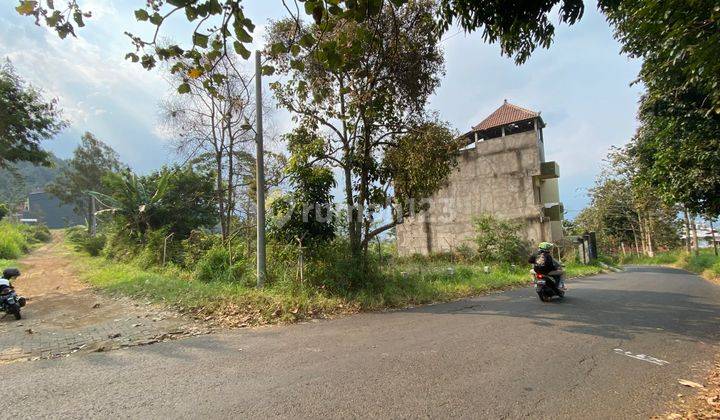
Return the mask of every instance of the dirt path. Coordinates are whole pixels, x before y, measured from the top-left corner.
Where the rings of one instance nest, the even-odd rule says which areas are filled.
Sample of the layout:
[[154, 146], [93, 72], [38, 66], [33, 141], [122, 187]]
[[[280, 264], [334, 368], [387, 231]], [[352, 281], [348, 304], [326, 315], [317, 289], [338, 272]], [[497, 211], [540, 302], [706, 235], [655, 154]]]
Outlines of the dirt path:
[[203, 329], [194, 321], [175, 313], [144, 302], [138, 302], [127, 299], [116, 299], [97, 293], [77, 278], [71, 253], [63, 246], [61, 235], [56, 232], [52, 242], [36, 250], [20, 261], [23, 268], [23, 275], [13, 283], [19, 295], [27, 297], [28, 303], [23, 309], [23, 319], [17, 322], [10, 314], [0, 318], [0, 361], [7, 361], [61, 357], [73, 354], [94, 351], [105, 351], [122, 347], [148, 344], [168, 339], [204, 333]]

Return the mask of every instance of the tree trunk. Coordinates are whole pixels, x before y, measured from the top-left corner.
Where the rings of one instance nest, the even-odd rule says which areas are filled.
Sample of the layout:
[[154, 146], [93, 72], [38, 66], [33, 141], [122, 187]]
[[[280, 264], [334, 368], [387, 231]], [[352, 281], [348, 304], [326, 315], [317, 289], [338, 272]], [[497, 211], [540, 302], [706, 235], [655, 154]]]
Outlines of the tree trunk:
[[718, 256], [718, 248], [716, 240], [714, 228], [712, 219], [710, 219], [709, 222], [710, 226], [711, 236], [713, 242], [714, 252], [715, 256]]
[[227, 227], [225, 217], [224, 194], [222, 186], [223, 179], [222, 172], [222, 153], [216, 153], [215, 159], [217, 175], [216, 173], [216, 189], [219, 219], [221, 227], [221, 233], [223, 241], [227, 239]]
[[637, 232], [634, 225], [632, 223], [631, 225], [631, 230], [632, 228], [634, 242], [636, 254], [639, 256], [640, 254], [639, 244], [638, 241]]
[[[227, 186], [226, 207], [225, 212], [226, 236], [230, 237], [232, 226], [232, 216], [235, 210], [234, 199], [234, 154], [234, 137], [230, 123], [231, 119], [228, 117], [228, 128], [227, 126], [229, 140], [228, 149], [228, 165]], [[228, 242], [228, 249], [230, 248], [230, 244]]]
[[640, 234], [641, 243], [642, 251], [644, 255], [649, 255], [647, 250], [646, 239], [645, 228], [644, 223], [642, 218], [639, 213], [638, 215], [638, 219]]
[[650, 219], [651, 218], [646, 218], [646, 232], [647, 238], [648, 254], [650, 257], [654, 257], [654, 252], [652, 238], [652, 225]]
[[689, 217], [687, 209], [684, 205], [683, 210], [684, 216], [685, 238], [686, 250], [689, 255], [691, 252], [691, 242], [690, 224]]
[[691, 227], [693, 238], [693, 248], [695, 255], [699, 255], [699, 245], [697, 233], [697, 228], [695, 218], [697, 217], [694, 215], [692, 215], [691, 222]]

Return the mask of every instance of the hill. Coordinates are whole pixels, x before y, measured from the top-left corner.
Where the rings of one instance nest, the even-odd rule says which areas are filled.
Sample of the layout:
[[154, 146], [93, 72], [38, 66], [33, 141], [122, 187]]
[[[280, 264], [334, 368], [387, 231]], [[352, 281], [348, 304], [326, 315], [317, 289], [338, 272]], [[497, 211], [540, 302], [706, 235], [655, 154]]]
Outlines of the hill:
[[25, 199], [30, 192], [44, 189], [46, 185], [54, 180], [62, 169], [68, 165], [67, 161], [56, 157], [52, 156], [53, 167], [47, 167], [38, 166], [25, 162], [20, 162], [12, 165], [10, 169], [0, 170], [0, 202], [7, 203], [17, 203]]

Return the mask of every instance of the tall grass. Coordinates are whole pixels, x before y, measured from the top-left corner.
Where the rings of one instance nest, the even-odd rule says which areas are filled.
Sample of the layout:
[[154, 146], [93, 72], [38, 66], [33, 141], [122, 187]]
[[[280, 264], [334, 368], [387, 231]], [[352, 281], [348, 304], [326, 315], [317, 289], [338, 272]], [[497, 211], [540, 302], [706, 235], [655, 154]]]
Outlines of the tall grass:
[[27, 238], [22, 232], [22, 226], [6, 222], [0, 222], [0, 259], [17, 259], [28, 250], [29, 246]]
[[9, 260], [17, 259], [32, 248], [32, 246], [43, 242], [49, 242], [52, 237], [50, 232], [46, 226], [40, 225], [30, 226], [2, 221], [0, 224], [0, 260], [4, 259]]

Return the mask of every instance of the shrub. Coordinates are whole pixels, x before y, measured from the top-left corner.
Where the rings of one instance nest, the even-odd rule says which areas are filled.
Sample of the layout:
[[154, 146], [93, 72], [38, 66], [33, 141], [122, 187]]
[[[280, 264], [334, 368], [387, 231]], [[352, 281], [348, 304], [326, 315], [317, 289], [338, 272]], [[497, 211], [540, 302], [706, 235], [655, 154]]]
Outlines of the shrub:
[[221, 239], [219, 235], [202, 230], [193, 230], [190, 234], [187, 239], [183, 240], [181, 244], [183, 255], [183, 259], [182, 263], [185, 268], [194, 268], [198, 263], [209, 250], [217, 245], [221, 245]]
[[1, 222], [4, 218], [9, 212], [8, 206], [0, 202], [0, 220]]
[[0, 222], [0, 258], [5, 259], [15, 259], [19, 257], [28, 250], [28, 241], [22, 230], [22, 225]]
[[44, 225], [36, 225], [32, 231], [34, 240], [40, 242], [50, 242], [52, 239], [52, 235], [48, 227]]
[[522, 227], [522, 223], [495, 218], [494, 216], [485, 214], [478, 217], [474, 220], [474, 224], [477, 235], [475, 239], [478, 246], [478, 250], [479, 258], [486, 262], [523, 262], [529, 251], [529, 245], [518, 233]]
[[195, 272], [197, 279], [206, 282], [219, 281], [238, 282], [242, 282], [247, 271], [247, 266], [246, 262], [242, 257], [242, 253], [233, 253], [233, 259], [231, 264], [230, 252], [223, 246], [216, 245], [208, 251], [205, 254], [198, 262]]
[[478, 256], [477, 251], [467, 244], [462, 244], [455, 249], [455, 256], [459, 262], [471, 262], [476, 260]]
[[311, 258], [306, 258], [305, 271], [305, 282], [340, 295], [345, 295], [362, 289], [369, 290], [375, 290], [381, 283], [381, 274], [377, 262], [371, 258], [353, 257], [349, 244], [343, 239], [337, 239], [332, 242], [314, 249]]
[[75, 226], [66, 230], [66, 238], [73, 245], [76, 250], [85, 252], [92, 256], [99, 256], [106, 244], [106, 236], [103, 234], [98, 234], [94, 237], [89, 234], [84, 226]]

